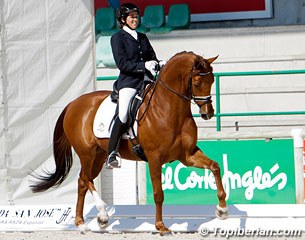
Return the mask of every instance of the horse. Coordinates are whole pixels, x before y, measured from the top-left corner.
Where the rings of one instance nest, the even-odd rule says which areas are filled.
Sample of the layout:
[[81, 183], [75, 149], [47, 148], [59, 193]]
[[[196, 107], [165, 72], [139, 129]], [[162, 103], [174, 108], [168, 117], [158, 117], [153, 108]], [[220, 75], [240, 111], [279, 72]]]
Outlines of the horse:
[[[214, 175], [217, 188], [218, 203], [215, 212], [217, 217], [226, 218], [228, 211], [226, 203], [226, 196], [221, 179], [220, 170], [218, 163], [210, 159], [196, 146], [197, 140], [197, 128], [191, 110], [191, 103], [197, 103], [202, 118], [207, 120], [213, 117], [214, 111], [211, 99], [211, 89], [214, 79], [212, 64], [218, 56], [207, 59], [192, 52], [183, 51], [172, 56], [167, 63], [160, 71], [153, 88], [149, 88], [137, 115], [142, 116], [138, 123], [138, 130], [137, 137], [147, 158], [152, 185], [155, 205], [155, 227], [160, 234], [171, 233], [170, 229], [164, 224], [162, 216], [162, 207], [164, 199], [161, 177], [162, 173], [161, 169], [163, 164], [177, 160], [188, 166], [210, 170]], [[39, 181], [35, 182], [31, 187], [33, 192], [41, 192], [55, 186], [59, 186], [66, 178], [73, 163], [72, 154], [72, 147], [79, 157], [81, 165], [78, 181], [78, 193], [76, 209], [75, 225], [82, 231], [91, 230], [84, 224], [83, 211], [85, 196], [89, 189], [94, 198], [98, 212], [97, 219], [99, 225], [102, 229], [107, 226], [109, 218], [106, 208], [106, 204], [100, 197], [96, 190], [93, 180], [99, 175], [107, 157], [108, 139], [101, 139], [94, 136], [93, 129], [93, 121], [98, 108], [103, 101], [110, 95], [112, 91], [95, 91], [81, 96], [70, 102], [64, 109], [57, 120], [55, 127], [53, 139], [53, 149], [56, 168], [54, 172], [45, 173], [37, 177]], [[140, 160], [131, 150], [132, 146], [131, 141], [123, 140], [118, 150], [123, 159], [132, 160]]]

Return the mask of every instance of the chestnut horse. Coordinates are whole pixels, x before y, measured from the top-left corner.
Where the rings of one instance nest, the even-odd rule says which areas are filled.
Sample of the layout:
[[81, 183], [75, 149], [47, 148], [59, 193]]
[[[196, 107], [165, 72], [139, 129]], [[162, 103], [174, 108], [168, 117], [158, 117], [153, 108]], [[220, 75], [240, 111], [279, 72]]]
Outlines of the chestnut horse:
[[[216, 209], [216, 215], [221, 218], [227, 217], [226, 195], [222, 184], [219, 165], [214, 161], [210, 159], [196, 146], [197, 140], [197, 128], [191, 112], [191, 100], [199, 106], [201, 117], [206, 120], [213, 118], [214, 112], [211, 100], [211, 88], [214, 81], [211, 64], [217, 57], [206, 59], [191, 52], [181, 52], [172, 57], [161, 70], [158, 79], [155, 83], [155, 87], [149, 90], [139, 111], [139, 116], [144, 115], [138, 123], [138, 140], [142, 147], [148, 160], [149, 169], [153, 188], [156, 209], [155, 228], [162, 233], [170, 232], [163, 222], [162, 215], [162, 207], [164, 199], [164, 194], [162, 189], [161, 174], [162, 165], [177, 159], [187, 166], [210, 169], [214, 174], [219, 202]], [[50, 173], [45, 176], [37, 176], [40, 181], [31, 187], [34, 192], [45, 191], [51, 187], [60, 185], [65, 179], [68, 174], [72, 164], [72, 147], [80, 158], [81, 169], [78, 181], [78, 193], [75, 223], [81, 230], [89, 230], [84, 223], [83, 214], [84, 200], [88, 188], [95, 199], [98, 212], [97, 220], [101, 228], [107, 226], [109, 219], [105, 203], [99, 196], [95, 188], [93, 181], [99, 174], [107, 157], [108, 139], [98, 139], [93, 132], [93, 121], [98, 108], [103, 101], [112, 92], [106, 91], [98, 91], [83, 95], [68, 104], [61, 114], [57, 121], [54, 133], [53, 146], [56, 168], [54, 173]], [[129, 140], [122, 140], [119, 151], [123, 159], [140, 160], [133, 153], [131, 149], [132, 145]]]

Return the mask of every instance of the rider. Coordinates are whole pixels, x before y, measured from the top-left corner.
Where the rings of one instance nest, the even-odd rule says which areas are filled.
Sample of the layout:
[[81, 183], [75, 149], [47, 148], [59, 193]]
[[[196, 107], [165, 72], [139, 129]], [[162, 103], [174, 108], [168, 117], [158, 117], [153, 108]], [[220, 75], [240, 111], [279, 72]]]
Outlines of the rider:
[[106, 163], [106, 168], [120, 167], [119, 162], [117, 158], [118, 154], [118, 148], [122, 134], [126, 131], [126, 125], [128, 114], [128, 107], [131, 100], [143, 83], [144, 77], [146, 70], [155, 76], [157, 67], [161, 67], [167, 63], [163, 60], [159, 61], [146, 35], [136, 31], [139, 20], [139, 9], [136, 5], [129, 3], [124, 3], [117, 9], [116, 14], [121, 29], [111, 37], [111, 44], [114, 60], [120, 72], [117, 82], [117, 88], [119, 92], [119, 113], [114, 122], [110, 137], [108, 149], [108, 157]]

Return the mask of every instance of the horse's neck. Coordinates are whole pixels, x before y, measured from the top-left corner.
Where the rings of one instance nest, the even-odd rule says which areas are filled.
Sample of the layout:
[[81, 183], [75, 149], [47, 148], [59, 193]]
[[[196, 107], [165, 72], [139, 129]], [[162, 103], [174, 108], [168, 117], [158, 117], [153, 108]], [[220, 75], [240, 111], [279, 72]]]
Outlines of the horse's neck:
[[[190, 102], [181, 96], [186, 95], [185, 82], [184, 84], [180, 78], [179, 81], [165, 81], [161, 79], [163, 83], [159, 82], [155, 92], [155, 96], [153, 96], [154, 102], [154, 107], [158, 110], [158, 114], [162, 115], [163, 118], [174, 118], [179, 119], [184, 117], [188, 117], [192, 115], [191, 111]], [[178, 94], [176, 94], [167, 89], [166, 89], [165, 85], [172, 90]]]

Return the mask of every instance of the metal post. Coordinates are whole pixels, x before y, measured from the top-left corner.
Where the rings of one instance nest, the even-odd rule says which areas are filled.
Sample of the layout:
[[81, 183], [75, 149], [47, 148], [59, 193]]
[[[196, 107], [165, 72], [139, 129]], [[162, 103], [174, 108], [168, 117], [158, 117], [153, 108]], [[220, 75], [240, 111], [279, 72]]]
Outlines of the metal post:
[[141, 205], [145, 205], [146, 203], [147, 198], [146, 181], [146, 162], [142, 161], [137, 161], [136, 164], [137, 164], [136, 168], [137, 174], [137, 204]]
[[303, 142], [303, 134], [302, 129], [292, 129], [291, 132], [294, 142], [294, 153], [295, 173], [296, 194], [296, 203], [299, 204], [303, 204], [304, 202], [304, 179], [303, 150], [304, 149]]
[[220, 76], [220, 75], [215, 74], [215, 83], [216, 105], [216, 127], [217, 131], [221, 131], [221, 121], [220, 117], [221, 119], [220, 112], [220, 78], [219, 80]]

